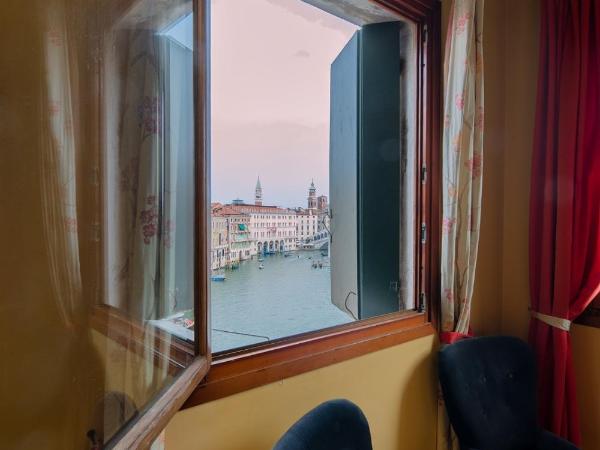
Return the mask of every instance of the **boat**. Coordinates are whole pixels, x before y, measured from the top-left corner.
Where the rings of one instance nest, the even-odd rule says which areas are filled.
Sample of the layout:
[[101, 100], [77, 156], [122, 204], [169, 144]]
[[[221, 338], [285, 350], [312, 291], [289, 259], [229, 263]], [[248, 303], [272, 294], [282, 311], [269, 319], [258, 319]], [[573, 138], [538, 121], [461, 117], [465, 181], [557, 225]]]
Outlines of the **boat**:
[[263, 262], [264, 260], [264, 258], [260, 257], [258, 258], [258, 262]]
[[264, 265], [262, 264], [260, 264], [258, 268], [262, 270], [263, 268], [264, 270]]
[[239, 263], [235, 263], [231, 265], [231, 269], [234, 270], [235, 270], [239, 269]]
[[215, 274], [211, 276], [211, 281], [224, 281], [226, 280], [226, 276], [223, 274]]

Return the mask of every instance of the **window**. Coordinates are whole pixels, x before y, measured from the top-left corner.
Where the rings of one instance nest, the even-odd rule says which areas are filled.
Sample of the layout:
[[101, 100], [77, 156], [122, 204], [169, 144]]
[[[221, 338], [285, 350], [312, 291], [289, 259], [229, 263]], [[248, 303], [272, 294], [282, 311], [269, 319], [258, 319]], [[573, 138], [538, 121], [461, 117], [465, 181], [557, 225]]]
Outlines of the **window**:
[[[323, 0], [268, 2], [255, 0], [242, 4], [221, 1], [212, 3], [211, 22], [211, 161], [212, 200], [237, 206], [262, 219], [265, 208], [294, 209], [291, 234], [295, 243], [291, 252], [271, 237], [277, 224], [263, 224], [267, 229], [252, 248], [257, 251], [240, 267], [217, 269], [226, 277], [226, 282], [212, 282], [213, 365], [206, 381], [187, 402], [189, 406], [273, 380], [285, 373], [297, 373], [325, 363], [332, 357], [312, 354], [318, 347], [330, 356], [338, 345], [353, 342], [352, 351], [363, 352], [379, 339], [360, 342], [365, 336], [384, 335], [401, 339], [432, 331], [429, 321], [436, 321], [437, 276], [428, 268], [438, 260], [438, 243], [428, 241], [427, 236], [438, 234], [437, 164], [439, 93], [439, 4], [434, 1], [396, 0], [379, 9], [372, 1], [349, 4]], [[294, 250], [309, 250], [317, 238], [327, 241], [328, 265], [319, 302], [300, 329], [288, 326], [300, 316], [305, 303], [319, 297], [315, 284], [276, 266], [289, 260], [327, 262], [319, 251], [315, 260]], [[320, 140], [314, 142], [318, 157], [305, 157], [315, 170], [326, 171], [318, 184], [328, 196], [312, 196], [312, 186], [297, 179], [313, 177], [296, 159], [307, 145], [282, 128], [307, 125], [306, 119], [326, 116]], [[305, 33], [311, 22], [323, 22], [337, 30], [342, 42], [327, 61], [310, 51], [312, 33]], [[320, 82], [320, 100], [328, 104], [324, 114], [302, 111], [312, 100], [314, 86], [295, 83], [294, 74], [281, 72], [286, 66], [315, 83], [324, 72], [327, 83]], [[300, 283], [300, 300], [291, 305], [283, 300], [290, 291], [285, 283]], [[247, 282], [250, 269], [263, 276], [264, 285], [275, 289], [259, 289]], [[318, 330], [330, 326], [322, 321], [328, 310], [337, 316], [338, 326]], [[268, 276], [268, 270], [281, 269], [289, 280]], [[304, 13], [310, 16], [299, 32], [293, 21], [302, 20]], [[288, 65], [276, 61], [291, 55], [298, 60]], [[241, 193], [255, 201], [230, 201]], [[331, 46], [331, 41], [319, 37], [323, 47]], [[242, 81], [232, 77], [235, 73], [247, 74]], [[274, 50], [271, 35], [280, 37]], [[221, 335], [213, 333], [218, 325]], [[301, 91], [303, 98], [293, 96]]]
[[[2, 8], [9, 32], [24, 38], [5, 48], [13, 65], [0, 73], [14, 120], [0, 131], [1, 141], [14, 144], [0, 168], [15, 207], [10, 215], [15, 233], [14, 263], [7, 266], [10, 278], [6, 308], [19, 318], [8, 325], [18, 347], [3, 382], [15, 388], [7, 400], [15, 424], [32, 424], [25, 437], [20, 426], [6, 427], [3, 440], [29, 447], [47, 447], [42, 430], [52, 429], [67, 440], [60, 448], [84, 448], [96, 445], [146, 448], [186, 400], [188, 406], [432, 332], [435, 301], [437, 279], [429, 267], [437, 261], [436, 245], [425, 237], [437, 233], [437, 169], [434, 149], [438, 147], [439, 3], [433, 0], [338, 1], [334, 0], [218, 0], [122, 0], [109, 9], [99, 0], [58, 1]], [[276, 63], [277, 58], [290, 59], [290, 65]], [[39, 417], [51, 417], [51, 423], [39, 423]], [[235, 156], [225, 162], [228, 146]], [[20, 67], [27, 76], [13, 76]]]
[[[423, 276], [417, 269], [422, 260], [421, 232], [425, 238], [421, 170], [425, 149], [419, 142], [418, 67], [420, 44], [417, 22], [379, 7], [367, 18], [333, 10], [320, 2], [251, 0], [247, 2], [219, 1], [211, 3], [211, 201], [224, 206], [212, 214], [252, 213], [256, 208], [277, 211], [268, 215], [268, 240], [255, 242], [256, 254], [233, 266], [224, 262], [214, 270], [211, 290], [212, 348], [216, 353], [259, 344], [372, 317], [420, 309], [425, 292], [421, 283]], [[288, 234], [278, 228], [287, 208], [301, 212], [299, 229], [300, 249], [291, 249], [274, 239]], [[233, 200], [252, 194], [255, 202], [234, 204]], [[324, 223], [326, 216], [330, 225], [317, 234], [317, 223]], [[291, 161], [294, 170], [285, 168]]]
[[[1, 14], [20, 24], [8, 33], [27, 37], [4, 53], [15, 66], [0, 76], [16, 126], [0, 129], [0, 140], [15, 149], [29, 149], [17, 160], [3, 162], [1, 178], [9, 185], [28, 187], [14, 189], [15, 204], [25, 205], [28, 216], [9, 213], [15, 230], [30, 221], [26, 246], [11, 252], [17, 262], [8, 270], [18, 289], [3, 304], [20, 325], [11, 331], [14, 369], [3, 373], [3, 385], [15, 393], [2, 401], [10, 407], [10, 421], [3, 429], [2, 444], [12, 448], [99, 448], [121, 443], [124, 448], [147, 447], [165, 424], [164, 418], [174, 413], [208, 370], [210, 356], [206, 350], [205, 327], [192, 327], [204, 323], [206, 281], [197, 275], [219, 260], [220, 223], [210, 237], [196, 219], [205, 213], [195, 208], [204, 188], [196, 180], [197, 124], [202, 122], [202, 110], [194, 112], [194, 91], [201, 81], [194, 75], [193, 1], [124, 0], [108, 6], [100, 0], [74, 0], [10, 6], [2, 5]], [[199, 236], [218, 246], [198, 259]]]

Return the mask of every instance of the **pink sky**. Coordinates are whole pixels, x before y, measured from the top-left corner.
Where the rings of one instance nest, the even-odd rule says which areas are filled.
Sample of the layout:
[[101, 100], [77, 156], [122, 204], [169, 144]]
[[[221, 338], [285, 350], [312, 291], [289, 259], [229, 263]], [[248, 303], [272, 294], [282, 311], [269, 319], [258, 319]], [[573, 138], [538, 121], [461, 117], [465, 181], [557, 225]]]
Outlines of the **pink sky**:
[[305, 206], [308, 187], [313, 177], [319, 194], [328, 194], [329, 98], [329, 69], [332, 62], [358, 28], [354, 25], [298, 0], [211, 0], [211, 21], [212, 182], [212, 201], [228, 202], [238, 197], [252, 203], [256, 178], [260, 174], [265, 203], [286, 206]]

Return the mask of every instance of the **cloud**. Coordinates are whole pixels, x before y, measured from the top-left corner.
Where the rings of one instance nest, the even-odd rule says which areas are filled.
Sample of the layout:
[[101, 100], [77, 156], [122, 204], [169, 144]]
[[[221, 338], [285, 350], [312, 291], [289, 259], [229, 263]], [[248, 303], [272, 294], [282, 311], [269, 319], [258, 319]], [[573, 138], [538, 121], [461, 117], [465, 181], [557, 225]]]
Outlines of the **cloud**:
[[310, 57], [310, 53], [306, 50], [302, 49], [303, 50], [299, 50], [292, 56], [296, 57], [301, 58], [308, 58]]

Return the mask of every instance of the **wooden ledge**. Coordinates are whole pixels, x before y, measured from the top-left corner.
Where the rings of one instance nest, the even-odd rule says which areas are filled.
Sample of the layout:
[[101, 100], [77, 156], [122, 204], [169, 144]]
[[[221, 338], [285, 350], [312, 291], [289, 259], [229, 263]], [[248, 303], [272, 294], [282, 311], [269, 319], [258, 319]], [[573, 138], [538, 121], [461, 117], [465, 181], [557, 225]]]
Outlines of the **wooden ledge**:
[[370, 319], [327, 330], [311, 333], [259, 348], [215, 356], [207, 377], [192, 393], [181, 409], [185, 409], [300, 374], [429, 335], [435, 334], [435, 330], [422, 313], [413, 313], [380, 318]]

